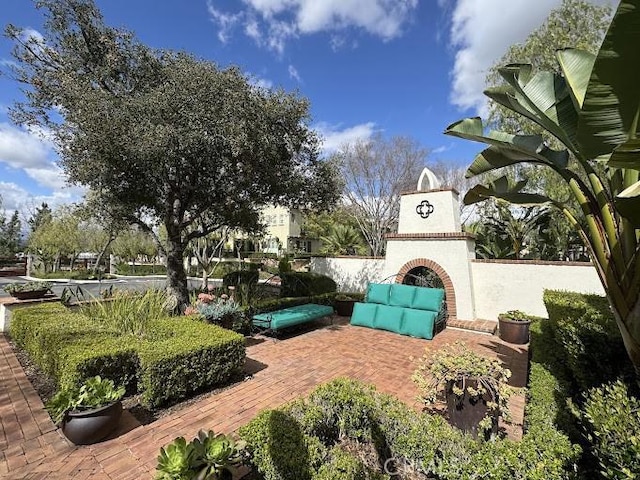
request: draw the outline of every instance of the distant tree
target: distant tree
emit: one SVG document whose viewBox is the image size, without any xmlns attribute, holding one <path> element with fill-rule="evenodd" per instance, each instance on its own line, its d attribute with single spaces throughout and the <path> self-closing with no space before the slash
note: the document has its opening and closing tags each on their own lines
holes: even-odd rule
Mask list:
<svg viewBox="0 0 640 480">
<path fill-rule="evenodd" d="M 475 184 L 470 179 L 466 178 L 466 167 L 450 162 L 437 161 L 429 164 L 429 168 L 441 182 L 441 187 L 455 189 L 459 194 L 460 199 L 464 198 L 467 191 Z M 471 206 L 464 205 L 464 203 L 460 201 L 460 218 L 463 225 L 469 224 L 474 217 L 474 213 L 475 209 Z"/>
<path fill-rule="evenodd" d="M 611 7 L 596 5 L 586 0 L 562 0 L 561 5 L 552 10 L 542 25 L 529 34 L 525 42 L 512 45 L 502 57 L 494 63 L 486 77 L 486 86 L 491 87 L 506 84 L 499 72 L 500 68 L 508 64 L 531 64 L 533 75 L 538 71 L 547 71 L 561 74 L 556 55 L 557 50 L 569 47 L 596 53 L 606 32 L 612 13 Z M 541 127 L 497 103 L 491 100 L 489 121 L 495 128 L 520 133 L 543 133 Z M 547 140 L 553 140 L 548 135 Z"/>
<path fill-rule="evenodd" d="M 348 225 L 335 224 L 330 226 L 328 230 L 320 239 L 322 243 L 321 252 L 332 255 L 362 255 L 366 253 L 367 248 L 358 229 Z"/>
<path fill-rule="evenodd" d="M 428 151 L 412 139 L 405 137 L 393 137 L 388 140 L 378 133 L 373 138 L 344 145 L 334 158 L 340 166 L 341 176 L 345 183 L 344 196 L 346 203 L 353 215 L 369 247 L 371 255 L 378 256 L 383 254 L 385 249 L 385 235 L 396 230 L 398 221 L 400 196 L 403 191 L 413 189 L 426 162 Z"/>
<path fill-rule="evenodd" d="M 0 195 L 0 256 L 12 256 L 20 250 L 21 240 L 21 223 L 16 209 L 8 221 L 2 207 L 3 201 Z"/>
<path fill-rule="evenodd" d="M 155 51 L 138 41 L 131 32 L 105 26 L 101 13 L 91 0 L 41 0 L 36 3 L 47 15 L 43 40 L 33 36 L 26 38 L 23 31 L 9 24 L 5 33 L 14 41 L 15 78 L 25 86 L 26 101 L 16 103 L 11 111 L 14 122 L 48 127 L 61 155 L 61 165 L 72 182 L 87 186 L 104 208 L 153 235 L 160 224 L 166 229 L 166 244 L 157 243 L 167 257 L 167 286 L 179 310 L 188 303 L 186 275 L 183 263 L 184 251 L 189 242 L 224 227 L 249 229 L 258 222 L 260 208 L 266 204 L 317 206 L 332 205 L 339 194 L 334 170 L 319 158 L 318 140 L 309 126 L 309 102 L 292 93 L 255 88 L 236 67 L 224 68 L 184 53 Z"/>
<path fill-rule="evenodd" d="M 366 245 L 366 242 L 360 231 L 359 226 L 352 212 L 347 206 L 340 205 L 330 211 L 312 212 L 305 212 L 303 216 L 302 233 L 309 238 L 318 239 L 328 233 L 332 226 L 337 225 L 349 226 L 355 228 L 361 237 L 361 241 Z"/>
<path fill-rule="evenodd" d="M 151 235 L 139 228 L 134 226 L 119 233 L 111 245 L 112 252 L 121 259 L 132 264 L 132 271 L 135 272 L 135 268 L 136 262 L 143 256 L 154 258 L 157 251 L 157 247 Z"/>
<path fill-rule="evenodd" d="M 32 232 L 38 229 L 42 224 L 47 222 L 52 219 L 52 210 L 45 201 L 40 206 L 35 209 L 27 221 Z"/>
</svg>

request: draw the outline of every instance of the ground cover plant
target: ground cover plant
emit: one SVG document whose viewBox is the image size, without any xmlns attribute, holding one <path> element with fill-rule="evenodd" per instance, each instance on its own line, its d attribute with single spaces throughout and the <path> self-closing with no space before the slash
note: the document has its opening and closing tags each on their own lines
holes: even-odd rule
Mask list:
<svg viewBox="0 0 640 480">
<path fill-rule="evenodd" d="M 46 304 L 15 311 L 9 334 L 18 346 L 28 352 L 31 359 L 44 373 L 55 379 L 59 388 L 74 388 L 90 377 L 98 375 L 112 379 L 119 385 L 124 385 L 129 393 L 140 392 L 143 406 L 154 407 L 181 400 L 203 389 L 223 384 L 243 368 L 245 355 L 244 339 L 241 335 L 204 322 L 196 318 L 168 316 L 147 320 L 143 336 L 136 330 L 123 330 L 112 322 L 102 322 L 84 315 L 81 310 L 71 310 L 59 304 Z"/>
<path fill-rule="evenodd" d="M 519 442 L 503 439 L 489 442 L 477 441 L 448 425 L 442 417 L 417 412 L 392 396 L 377 392 L 373 387 L 348 379 L 339 379 L 317 387 L 307 398 L 295 401 L 277 409 L 264 411 L 239 431 L 241 438 L 246 441 L 251 463 L 266 480 L 294 479 L 298 480 L 340 478 L 416 479 L 421 478 L 456 479 L 505 479 L 522 478 L 541 480 L 571 478 L 579 451 L 555 425 L 552 414 L 558 408 L 553 392 L 554 384 L 545 382 L 542 371 L 532 372 L 530 398 L 526 413 L 529 422 L 523 440 Z"/>
</svg>

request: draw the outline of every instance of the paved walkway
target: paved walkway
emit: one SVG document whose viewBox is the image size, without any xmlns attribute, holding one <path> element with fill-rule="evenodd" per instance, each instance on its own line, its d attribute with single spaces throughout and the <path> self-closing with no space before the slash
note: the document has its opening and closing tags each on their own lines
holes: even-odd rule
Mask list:
<svg viewBox="0 0 640 480">
<path fill-rule="evenodd" d="M 340 376 L 347 376 L 375 384 L 379 390 L 390 393 L 418 409 L 415 399 L 417 392 L 410 378 L 415 366 L 415 361 L 425 350 L 434 351 L 448 343 L 463 339 L 473 350 L 494 355 L 513 370 L 512 383 L 517 386 L 525 386 L 528 353 L 526 348 L 503 343 L 496 337 L 448 328 L 430 341 L 411 338 L 391 333 L 347 325 L 340 320 L 337 325 L 319 322 L 315 329 L 277 341 L 269 339 L 250 339 L 247 351 L 247 369 L 254 377 L 219 393 L 210 395 L 184 408 L 147 425 L 141 425 L 126 411 L 119 431 L 113 438 L 92 446 L 76 447 L 69 443 L 51 422 L 38 396 L 27 379 L 5 337 L 0 335 L 0 479 L 149 479 L 153 477 L 159 448 L 180 435 L 190 439 L 201 429 L 212 429 L 217 432 L 232 433 L 252 419 L 261 409 L 275 407 L 292 399 L 305 395 L 317 385 Z M 509 436 L 518 437 L 521 432 L 524 403 L 523 396 L 512 400 L 512 412 L 517 426 L 508 428 Z"/>
</svg>

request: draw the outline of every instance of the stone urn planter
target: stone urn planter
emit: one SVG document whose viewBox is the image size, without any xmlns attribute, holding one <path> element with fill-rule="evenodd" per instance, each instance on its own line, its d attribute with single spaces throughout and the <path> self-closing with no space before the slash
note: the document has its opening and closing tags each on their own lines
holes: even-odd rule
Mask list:
<svg viewBox="0 0 640 480">
<path fill-rule="evenodd" d="M 529 332 L 532 319 L 529 315 L 519 311 L 509 311 L 498 316 L 499 330 L 499 336 L 503 341 L 514 344 L 525 344 L 529 342 Z"/>
<path fill-rule="evenodd" d="M 447 344 L 435 352 L 429 351 L 419 360 L 417 369 L 412 377 L 418 388 L 425 404 L 425 409 L 437 413 L 442 413 L 442 400 L 446 405 L 449 421 L 454 426 L 476 438 L 489 439 L 495 437 L 498 431 L 498 421 L 500 417 L 509 422 L 510 416 L 508 401 L 515 389 L 507 384 L 512 373 L 497 359 L 476 353 L 463 342 L 458 341 L 453 344 Z"/>
<path fill-rule="evenodd" d="M 354 307 L 356 300 L 348 296 L 344 295 L 337 295 L 334 300 L 334 305 L 337 315 L 345 317 L 351 317 Z"/>
<path fill-rule="evenodd" d="M 5 286 L 4 290 L 13 297 L 19 300 L 25 300 L 43 298 L 51 289 L 51 283 L 47 282 L 33 281 L 35 282 L 19 283 L 11 283 Z"/>
<path fill-rule="evenodd" d="M 20 292 L 15 292 L 10 295 L 19 300 L 26 300 L 44 298 L 49 291 L 49 289 L 43 289 L 41 290 L 26 291 Z"/>
<path fill-rule="evenodd" d="M 449 381 L 445 389 L 445 396 L 449 420 L 452 425 L 469 434 L 474 438 L 482 437 L 488 439 L 497 434 L 498 430 L 498 409 L 489 405 L 498 405 L 497 393 L 489 391 L 480 396 L 476 396 L 469 393 L 468 389 L 478 390 L 478 380 L 474 378 L 466 378 L 458 381 Z M 463 391 L 461 395 L 455 392 Z M 480 423 L 484 421 L 483 428 Z"/>
<path fill-rule="evenodd" d="M 87 445 L 96 443 L 108 437 L 118 426 L 123 410 L 121 400 L 107 405 L 93 409 L 72 411 L 67 413 L 64 418 L 61 427 L 64 434 L 70 441 L 76 445 Z"/>
</svg>

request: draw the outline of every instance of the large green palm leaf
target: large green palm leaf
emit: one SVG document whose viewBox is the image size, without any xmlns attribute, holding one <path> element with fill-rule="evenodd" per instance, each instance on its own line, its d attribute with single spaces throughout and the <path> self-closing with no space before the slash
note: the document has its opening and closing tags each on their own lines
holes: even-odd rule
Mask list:
<svg viewBox="0 0 640 480">
<path fill-rule="evenodd" d="M 628 352 L 640 377 L 640 141 L 638 137 L 640 107 L 640 0 L 622 0 L 597 56 L 572 49 L 561 50 L 557 55 L 563 75 L 542 72 L 534 75 L 531 66 L 513 64 L 499 70 L 507 85 L 484 92 L 491 98 L 505 107 L 533 121 L 564 144 L 566 151 L 551 150 L 538 135 L 513 135 L 503 132 L 490 132 L 484 136 L 480 118 L 466 119 L 448 126 L 446 134 L 488 144 L 488 148 L 478 154 L 468 169 L 467 176 L 472 176 L 520 163 L 528 163 L 553 169 L 567 182 L 584 215 L 584 223 L 561 203 L 533 192 L 527 192 L 523 183 L 511 186 L 502 178 L 486 185 L 477 185 L 465 197 L 465 203 L 475 203 L 494 197 L 521 204 L 547 204 L 561 209 L 590 249 L 595 266 L 610 299 Z M 568 167 L 569 151 L 576 157 L 578 171 Z"/>
</svg>

